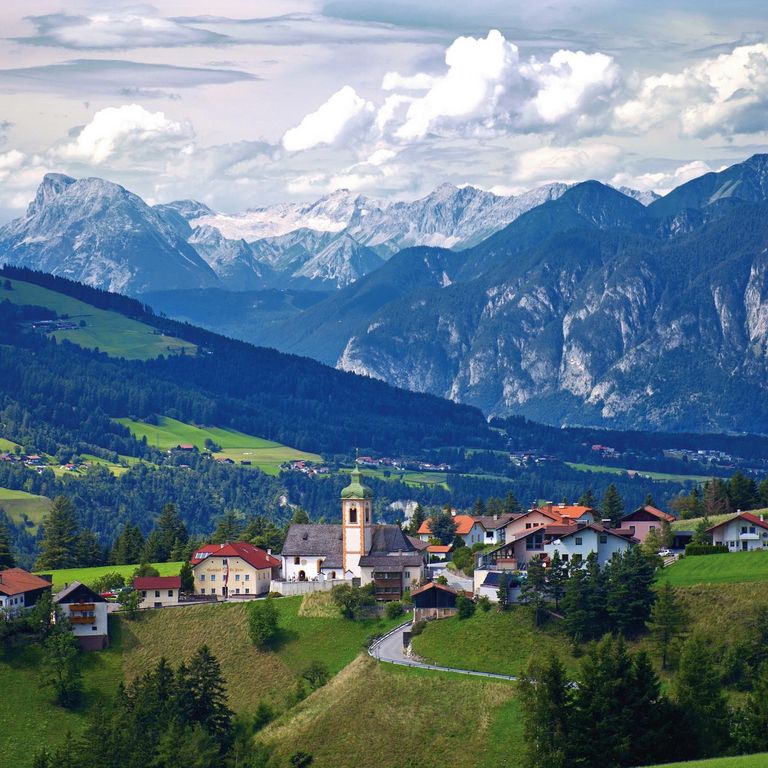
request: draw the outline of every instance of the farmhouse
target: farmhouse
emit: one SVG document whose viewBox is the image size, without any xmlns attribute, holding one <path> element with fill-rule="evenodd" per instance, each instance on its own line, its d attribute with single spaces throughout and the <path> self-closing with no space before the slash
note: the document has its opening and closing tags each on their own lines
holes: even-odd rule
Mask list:
<svg viewBox="0 0 768 768">
<path fill-rule="evenodd" d="M 181 582 L 180 576 L 160 576 L 158 577 L 138 577 L 133 580 L 133 586 L 140 594 L 142 599 L 139 608 L 159 608 L 174 605 L 178 605 Z"/>
<path fill-rule="evenodd" d="M 280 560 L 269 553 L 246 542 L 230 542 L 221 544 L 210 544 L 198 549 L 190 560 L 194 576 L 194 594 L 219 596 L 225 599 L 232 595 L 258 595 L 268 593 L 271 579 L 279 577 Z"/>
<path fill-rule="evenodd" d="M 665 523 L 671 523 L 675 521 L 675 517 L 651 505 L 644 505 L 625 515 L 621 519 L 622 528 L 627 528 L 631 531 L 633 536 L 643 542 L 651 530 L 660 530 Z"/>
<path fill-rule="evenodd" d="M 109 643 L 108 630 L 108 605 L 105 599 L 82 583 L 75 581 L 55 595 L 53 601 L 70 623 L 72 631 L 83 650 L 101 650 L 107 647 Z"/>
<path fill-rule="evenodd" d="M 456 611 L 456 599 L 458 595 L 458 591 L 448 586 L 439 584 L 435 582 L 430 582 L 424 586 L 412 591 L 411 596 L 414 606 L 414 621 L 418 621 L 443 618 L 454 615 Z"/>
<path fill-rule="evenodd" d="M 30 573 L 20 568 L 12 568 L 0 571 L 0 611 L 10 615 L 14 615 L 35 605 L 44 592 L 51 590 L 51 581 Z"/>
<path fill-rule="evenodd" d="M 461 536 L 464 540 L 466 545 L 471 547 L 474 543 L 485 543 L 485 530 L 479 519 L 468 515 L 463 515 L 452 512 L 454 521 L 456 526 L 456 536 Z M 427 541 L 431 538 L 430 520 L 426 519 L 421 525 L 417 533 L 420 539 Z"/>
<path fill-rule="evenodd" d="M 763 515 L 758 516 L 748 512 L 741 512 L 728 519 L 708 529 L 707 533 L 711 534 L 713 543 L 727 546 L 730 551 L 749 551 L 768 547 L 768 524 L 765 520 Z"/>
<path fill-rule="evenodd" d="M 373 524 L 372 490 L 363 484 L 359 470 L 356 466 L 351 475 L 351 482 L 341 492 L 342 525 L 293 524 L 289 527 L 282 553 L 283 578 L 289 581 L 348 580 L 361 584 L 374 583 L 376 600 L 399 600 L 405 587 L 420 580 L 423 573 L 425 553 L 419 548 L 395 525 Z"/>
</svg>

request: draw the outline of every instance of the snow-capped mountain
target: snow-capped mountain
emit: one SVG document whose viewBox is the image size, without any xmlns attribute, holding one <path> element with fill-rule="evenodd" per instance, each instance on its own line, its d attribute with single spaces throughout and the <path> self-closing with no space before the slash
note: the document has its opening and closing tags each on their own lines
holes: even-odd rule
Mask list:
<svg viewBox="0 0 768 768">
<path fill-rule="evenodd" d="M 210 287 L 220 284 L 216 274 L 174 227 L 139 197 L 118 185 L 98 178 L 75 179 L 61 174 L 46 174 L 24 216 L 0 228 L 0 260 L 68 277 L 90 285 L 115 291 L 136 294 L 159 285 L 176 288 Z"/>
<path fill-rule="evenodd" d="M 373 250 L 361 244 L 348 234 L 343 233 L 291 275 L 295 278 L 303 278 L 312 283 L 320 285 L 327 284 L 340 288 L 350 284 L 381 266 L 384 262 Z"/>
</svg>

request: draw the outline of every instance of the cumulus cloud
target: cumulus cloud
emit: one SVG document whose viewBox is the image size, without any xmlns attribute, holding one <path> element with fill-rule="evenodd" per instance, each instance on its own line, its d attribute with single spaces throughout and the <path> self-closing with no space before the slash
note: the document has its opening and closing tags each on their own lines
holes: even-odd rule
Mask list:
<svg viewBox="0 0 768 768">
<path fill-rule="evenodd" d="M 172 121 L 162 112 L 151 112 L 136 103 L 117 107 L 109 107 L 97 111 L 90 122 L 79 131 L 74 140 L 59 147 L 55 153 L 63 159 L 79 161 L 95 165 L 99 165 L 118 156 L 128 157 L 132 159 L 149 151 L 153 154 L 166 153 L 172 150 L 186 152 L 191 151 L 194 134 L 190 123 Z"/>
<path fill-rule="evenodd" d="M 352 132 L 366 129 L 372 123 L 375 111 L 373 104 L 360 97 L 351 86 L 343 86 L 315 111 L 305 116 L 299 124 L 285 133 L 282 140 L 283 148 L 292 152 L 310 149 L 317 146 L 337 144 Z"/>
<path fill-rule="evenodd" d="M 107 11 L 90 15 L 72 15 L 58 13 L 26 17 L 36 28 L 36 35 L 16 38 L 18 42 L 37 45 L 89 50 L 111 50 L 144 47 L 169 47 L 220 44 L 230 40 L 226 35 L 190 26 L 173 19 L 164 18 L 152 12 L 128 12 L 119 13 Z"/>
<path fill-rule="evenodd" d="M 703 138 L 716 134 L 728 135 L 753 133 L 766 130 L 765 114 L 768 109 L 768 43 L 736 47 L 731 52 L 704 60 L 677 73 L 665 73 L 648 77 L 641 81 L 636 96 L 616 108 L 616 123 L 618 128 L 641 132 L 672 120 L 677 122 L 681 133 L 686 136 Z"/>
<path fill-rule="evenodd" d="M 665 194 L 680 185 L 714 170 L 710 165 L 703 161 L 696 160 L 668 169 L 634 174 L 630 172 L 623 171 L 616 174 L 612 177 L 610 183 L 615 186 L 625 186 L 642 191 L 652 190 L 660 194 Z"/>
<path fill-rule="evenodd" d="M 588 178 L 604 178 L 614 172 L 623 155 L 623 151 L 618 145 L 600 143 L 566 147 L 542 147 L 521 152 L 515 160 L 515 178 L 522 184 L 540 184 L 557 181 L 570 182 L 582 181 Z"/>
</svg>

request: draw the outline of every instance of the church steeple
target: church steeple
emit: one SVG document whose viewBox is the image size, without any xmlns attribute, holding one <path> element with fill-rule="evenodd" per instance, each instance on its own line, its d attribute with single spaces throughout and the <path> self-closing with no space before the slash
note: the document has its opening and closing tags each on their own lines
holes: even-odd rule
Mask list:
<svg viewBox="0 0 768 768">
<path fill-rule="evenodd" d="M 345 573 L 351 572 L 354 577 L 361 577 L 361 572 L 359 562 L 360 558 L 369 552 L 372 544 L 372 503 L 373 493 L 372 489 L 363 483 L 357 460 L 350 476 L 350 483 L 341 491 L 342 509 L 342 522 L 343 566 Z"/>
</svg>

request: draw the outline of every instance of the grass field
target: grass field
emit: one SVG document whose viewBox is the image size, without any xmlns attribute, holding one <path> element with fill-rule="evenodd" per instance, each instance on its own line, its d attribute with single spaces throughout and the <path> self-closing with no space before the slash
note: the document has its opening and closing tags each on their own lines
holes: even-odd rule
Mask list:
<svg viewBox="0 0 768 768">
<path fill-rule="evenodd" d="M 165 417 L 160 417 L 158 426 L 125 418 L 115 420 L 128 427 L 139 440 L 146 436 L 148 444 L 155 446 L 162 450 L 168 450 L 180 444 L 191 444 L 204 451 L 205 440 L 210 439 L 222 447 L 222 451 L 215 455 L 219 458 L 229 458 L 239 464 L 243 461 L 250 461 L 252 466 L 257 467 L 268 474 L 277 475 L 280 464 L 287 461 L 302 460 L 319 462 L 323 459 L 319 455 L 300 451 L 265 439 L 249 435 L 233 430 L 214 427 L 199 427 Z"/>
<path fill-rule="evenodd" d="M 766 768 L 768 765 L 768 753 L 763 753 L 736 757 L 714 758 L 707 760 L 701 760 L 669 764 L 655 766 L 654 768 Z"/>
<path fill-rule="evenodd" d="M 4 453 L 9 452 L 13 452 L 18 444 L 10 440 L 4 438 L 0 438 L 0 452 Z"/>
<path fill-rule="evenodd" d="M 55 331 L 52 335 L 58 340 L 65 339 L 89 349 L 98 348 L 111 356 L 142 360 L 154 358 L 160 355 L 176 354 L 183 350 L 187 355 L 196 353 L 196 345 L 176 338 L 159 334 L 154 328 L 114 312 L 99 309 L 78 300 L 30 283 L 11 279 L 13 290 L 0 289 L 0 300 L 8 300 L 13 303 L 48 307 L 60 316 L 67 315 L 75 322 L 84 321 L 85 326 L 74 330 Z"/>
<path fill-rule="evenodd" d="M 695 531 L 697 527 L 704 518 L 690 518 L 686 519 L 680 519 L 676 520 L 670 524 L 672 531 Z M 708 526 L 713 526 L 733 516 L 732 514 L 724 514 L 722 515 L 714 515 L 708 518 Z"/>
<path fill-rule="evenodd" d="M 0 488 L 0 508 L 4 509 L 13 522 L 20 524 L 26 518 L 33 524 L 29 528 L 30 533 L 35 533 L 39 525 L 50 508 L 51 500 L 46 497 L 27 493 L 23 491 Z"/>
<path fill-rule="evenodd" d="M 448 475 L 442 472 L 415 472 L 393 468 L 385 470 L 365 468 L 360 471 L 362 475 L 375 478 L 386 481 L 391 481 L 396 480 L 412 486 L 425 486 L 436 485 L 448 489 L 447 481 Z M 348 473 L 352 470 L 340 470 L 344 473 Z"/>
<path fill-rule="evenodd" d="M 80 708 L 71 712 L 52 704 L 50 690 L 42 687 L 39 673 L 40 651 L 39 646 L 21 646 L 0 651 L 0 690 L 4 692 L 0 699 L 0 759 L 0 768 L 25 768 L 32 765 L 32 753 L 44 745 L 56 747 L 64 742 L 68 731 L 77 735 L 85 725 L 86 711 L 95 703 L 106 700 L 114 695 L 122 678 L 122 654 L 119 621 L 111 620 L 110 626 L 111 646 L 107 651 L 83 655 L 84 700 Z"/>
<path fill-rule="evenodd" d="M 625 475 L 629 473 L 635 473 L 643 477 L 658 481 L 677 482 L 681 483 L 690 482 L 700 484 L 706 482 L 712 476 L 690 475 L 656 472 L 644 470 L 634 470 L 603 465 L 594 465 L 569 462 L 564 462 L 569 466 L 577 471 L 621 475 Z"/>
<path fill-rule="evenodd" d="M 44 572 L 53 575 L 53 589 L 56 593 L 66 585 L 76 580 L 88 585 L 107 573 L 119 573 L 127 579 L 131 576 L 138 566 L 134 565 L 112 565 L 87 568 L 81 568 L 63 569 Z M 162 576 L 179 574 L 182 562 L 171 562 L 169 563 L 157 563 L 153 564 Z"/>
<path fill-rule="evenodd" d="M 685 586 L 701 584 L 719 584 L 749 582 L 768 582 L 768 549 L 760 551 L 728 553 L 702 556 L 685 557 L 664 570 L 661 578 L 669 580 L 675 586 Z"/>
<path fill-rule="evenodd" d="M 514 684 L 396 667 L 377 663 L 362 654 L 327 685 L 317 691 L 262 732 L 259 738 L 272 748 L 278 765 L 287 765 L 290 755 L 302 749 L 313 756 L 312 768 L 405 768 L 478 768 L 489 765 L 517 768 L 521 765 L 522 739 Z"/>
<path fill-rule="evenodd" d="M 220 661 L 226 681 L 230 705 L 237 711 L 250 711 L 263 700 L 282 707 L 301 673 L 313 659 L 324 662 L 331 674 L 336 674 L 360 653 L 370 635 L 383 632 L 399 622 L 380 620 L 353 622 L 337 616 L 330 618 L 309 618 L 298 615 L 302 597 L 278 598 L 280 635 L 273 651 L 263 652 L 255 649 L 249 639 L 247 629 L 247 604 L 216 604 L 146 612 L 135 622 L 123 622 L 125 656 L 124 665 L 127 678 L 138 674 L 164 656 L 177 661 L 188 657 L 205 641 Z"/>
</svg>

